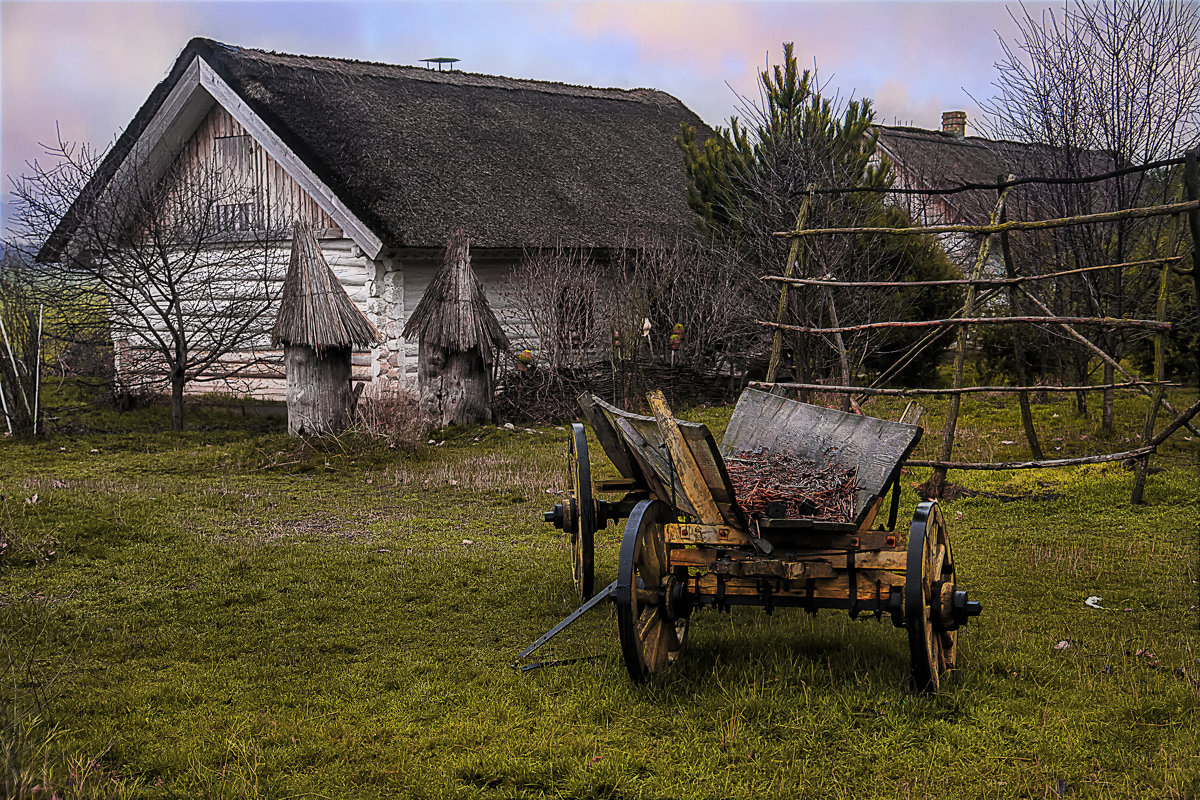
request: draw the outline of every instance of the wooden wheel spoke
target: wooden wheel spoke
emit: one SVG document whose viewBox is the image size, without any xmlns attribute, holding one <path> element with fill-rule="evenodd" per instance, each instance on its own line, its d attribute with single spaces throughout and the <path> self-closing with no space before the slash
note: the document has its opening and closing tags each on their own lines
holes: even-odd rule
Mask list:
<svg viewBox="0 0 1200 800">
<path fill-rule="evenodd" d="M 665 530 L 666 520 L 670 519 L 669 507 L 660 501 L 646 500 L 636 506 L 627 523 L 622 545 L 616 592 L 618 626 L 625 663 L 632 679 L 640 681 L 671 663 L 682 649 L 688 620 L 673 621 L 667 618 L 659 594 L 667 582 L 669 567 L 666 557 Z"/>
<path fill-rule="evenodd" d="M 941 612 L 942 591 L 934 591 L 935 583 L 954 579 L 953 555 L 940 509 L 936 504 L 928 501 L 918 505 L 910 532 L 904 594 L 904 615 L 909 638 L 912 678 L 915 688 L 920 691 L 937 692 L 940 686 L 940 676 L 954 665 L 956 654 L 957 632 L 939 630 L 934 621 Z M 951 582 L 945 590 L 954 588 Z"/>
<path fill-rule="evenodd" d="M 929 572 L 931 583 L 941 577 L 945 563 L 947 551 L 945 544 L 939 543 L 935 547 L 931 561 Z"/>
<path fill-rule="evenodd" d="M 639 640 L 644 643 L 648 640 L 650 630 L 658 621 L 658 615 L 652 610 L 643 609 L 637 623 L 637 635 Z"/>
</svg>

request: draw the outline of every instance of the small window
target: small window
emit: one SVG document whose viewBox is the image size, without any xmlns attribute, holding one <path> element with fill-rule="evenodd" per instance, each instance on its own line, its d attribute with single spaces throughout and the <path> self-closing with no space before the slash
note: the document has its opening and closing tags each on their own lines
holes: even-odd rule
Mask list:
<svg viewBox="0 0 1200 800">
<path fill-rule="evenodd" d="M 253 229 L 253 222 L 252 205 L 248 203 L 238 203 L 234 204 L 222 204 L 217 206 L 217 221 L 219 230 L 227 232 L 232 231 L 248 231 Z"/>
<path fill-rule="evenodd" d="M 218 163 L 223 169 L 240 178 L 249 178 L 252 172 L 252 159 L 253 151 L 252 140 L 249 135 L 215 137 L 215 155 Z"/>
</svg>

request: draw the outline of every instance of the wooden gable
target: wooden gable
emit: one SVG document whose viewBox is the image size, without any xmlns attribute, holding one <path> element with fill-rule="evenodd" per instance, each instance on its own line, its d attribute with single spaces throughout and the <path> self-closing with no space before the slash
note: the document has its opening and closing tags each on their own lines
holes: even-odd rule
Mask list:
<svg viewBox="0 0 1200 800">
<path fill-rule="evenodd" d="M 204 176 L 225 185 L 224 191 L 218 188 L 214 200 L 221 229 L 228 231 L 267 229 L 284 238 L 290 237 L 295 221 L 312 228 L 319 238 L 342 237 L 342 232 L 335 221 L 320 205 L 233 117 L 221 104 L 215 103 L 178 154 L 176 175 Z M 176 190 L 189 190 L 179 185 Z"/>
</svg>

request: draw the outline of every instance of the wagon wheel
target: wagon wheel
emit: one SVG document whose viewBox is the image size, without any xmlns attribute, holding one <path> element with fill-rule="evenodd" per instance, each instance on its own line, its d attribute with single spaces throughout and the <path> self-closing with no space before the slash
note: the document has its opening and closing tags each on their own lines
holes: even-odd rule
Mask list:
<svg viewBox="0 0 1200 800">
<path fill-rule="evenodd" d="M 573 512 L 569 527 L 565 526 L 570 534 L 572 569 L 573 580 L 583 602 L 589 599 L 594 595 L 594 535 L 596 528 L 596 509 L 585 428 L 581 423 L 573 423 L 568 445 L 568 467 L 571 484 L 571 496 L 564 504 L 571 503 Z"/>
<path fill-rule="evenodd" d="M 943 604 L 953 593 L 955 579 L 953 557 L 947 530 L 939 506 L 933 502 L 926 501 L 918 504 L 909 535 L 904 593 L 904 612 L 910 647 L 912 681 L 918 691 L 937 692 L 941 674 L 953 667 L 956 658 L 957 630 L 948 630 L 942 612 Z"/>
<path fill-rule="evenodd" d="M 683 650 L 688 629 L 688 607 L 684 600 L 683 585 L 671 576 L 667 560 L 667 549 L 664 535 L 665 525 L 675 516 L 669 505 L 657 500 L 643 500 L 637 504 L 627 522 L 622 542 L 615 595 L 619 636 L 625 662 L 632 680 L 639 682 L 675 661 Z"/>
</svg>

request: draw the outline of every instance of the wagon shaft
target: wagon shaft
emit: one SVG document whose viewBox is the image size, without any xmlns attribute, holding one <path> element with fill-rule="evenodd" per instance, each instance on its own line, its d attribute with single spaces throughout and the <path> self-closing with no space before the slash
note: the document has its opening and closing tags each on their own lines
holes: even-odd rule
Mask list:
<svg viewBox="0 0 1200 800">
<path fill-rule="evenodd" d="M 789 452 L 776 453 L 746 450 L 726 458 L 725 463 L 737 504 L 750 517 L 796 518 L 851 522 L 854 516 L 854 501 L 857 488 L 857 468 L 846 468 L 833 463 L 823 465 L 811 460 L 792 456 Z"/>
</svg>

